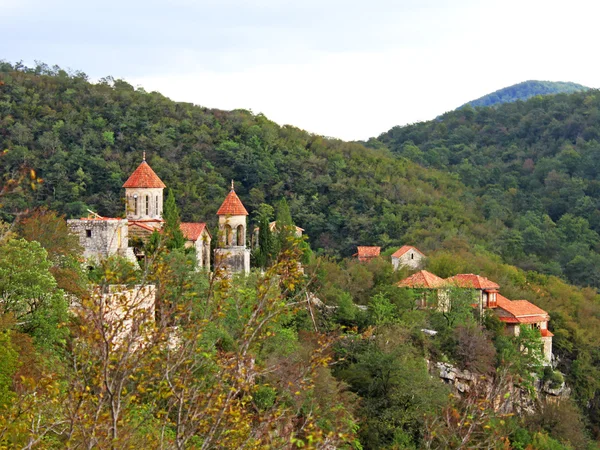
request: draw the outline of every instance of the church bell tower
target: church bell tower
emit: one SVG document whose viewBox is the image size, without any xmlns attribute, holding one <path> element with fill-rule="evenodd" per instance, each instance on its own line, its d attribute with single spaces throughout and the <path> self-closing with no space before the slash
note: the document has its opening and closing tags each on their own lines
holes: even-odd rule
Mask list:
<svg viewBox="0 0 600 450">
<path fill-rule="evenodd" d="M 128 220 L 139 222 L 162 222 L 163 202 L 163 191 L 166 186 L 149 165 L 146 161 L 145 153 L 144 151 L 142 162 L 131 175 L 124 184 L 126 199 L 126 216 Z"/>
<path fill-rule="evenodd" d="M 218 246 L 215 250 L 215 268 L 221 267 L 232 273 L 242 272 L 249 273 L 250 269 L 250 249 L 246 247 L 247 227 L 247 219 L 248 213 L 235 191 L 233 182 L 232 180 L 230 192 L 217 212 L 219 219 L 219 237 Z"/>
</svg>

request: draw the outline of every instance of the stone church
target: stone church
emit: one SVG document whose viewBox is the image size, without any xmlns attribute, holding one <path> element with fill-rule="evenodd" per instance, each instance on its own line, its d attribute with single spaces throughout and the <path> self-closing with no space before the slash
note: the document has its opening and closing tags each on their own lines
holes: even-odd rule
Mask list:
<svg viewBox="0 0 600 450">
<path fill-rule="evenodd" d="M 144 152 L 143 160 L 123 185 L 125 189 L 126 218 L 106 218 L 91 212 L 89 217 L 85 218 L 68 220 L 68 225 L 73 233 L 79 236 L 80 243 L 84 249 L 84 257 L 88 260 L 97 262 L 114 255 L 122 256 L 133 262 L 137 261 L 133 248 L 129 246 L 129 238 L 138 238 L 144 241 L 155 231 L 161 231 L 164 224 L 163 215 L 163 191 L 166 186 L 146 161 Z M 241 272 L 248 273 L 250 269 L 250 251 L 246 246 L 247 220 L 248 213 L 234 190 L 232 181 L 232 189 L 217 212 L 219 219 L 219 240 L 218 247 L 215 251 L 215 263 L 229 272 Z M 185 247 L 195 247 L 198 268 L 211 270 L 211 235 L 205 223 L 187 223 L 181 223 L 181 230 L 186 240 Z"/>
</svg>

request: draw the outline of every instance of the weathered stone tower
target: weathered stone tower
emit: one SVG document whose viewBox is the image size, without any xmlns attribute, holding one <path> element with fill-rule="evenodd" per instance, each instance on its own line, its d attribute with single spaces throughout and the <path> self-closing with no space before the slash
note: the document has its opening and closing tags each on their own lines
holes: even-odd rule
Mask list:
<svg viewBox="0 0 600 450">
<path fill-rule="evenodd" d="M 126 258 L 131 262 L 135 263 L 136 259 L 132 249 L 128 245 L 128 223 L 126 219 L 112 218 L 105 218 L 97 215 L 86 218 L 68 220 L 67 223 L 71 232 L 79 237 L 80 245 L 84 248 L 83 257 L 87 260 L 95 264 L 113 255 L 118 255 Z"/>
<path fill-rule="evenodd" d="M 163 191 L 166 186 L 147 163 L 144 153 L 142 162 L 124 184 L 126 199 L 126 217 L 130 221 L 157 223 L 162 222 L 163 200 Z"/>
<path fill-rule="evenodd" d="M 247 221 L 248 212 L 235 192 L 232 180 L 231 190 L 217 212 L 219 219 L 219 238 L 218 247 L 215 251 L 215 268 L 223 268 L 232 273 L 240 272 L 249 273 L 250 269 L 250 250 L 246 247 Z"/>
</svg>

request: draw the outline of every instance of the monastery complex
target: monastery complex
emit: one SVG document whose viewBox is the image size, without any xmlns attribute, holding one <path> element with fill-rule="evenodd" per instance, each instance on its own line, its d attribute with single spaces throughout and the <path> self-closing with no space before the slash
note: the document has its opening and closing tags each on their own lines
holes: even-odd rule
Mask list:
<svg viewBox="0 0 600 450">
<path fill-rule="evenodd" d="M 418 290 L 421 294 L 416 306 L 420 308 L 436 308 L 442 311 L 450 309 L 450 289 L 455 288 L 465 289 L 473 292 L 473 307 L 478 308 L 480 318 L 488 311 L 492 311 L 505 326 L 507 335 L 518 336 L 522 327 L 532 327 L 539 330 L 543 345 L 543 354 L 548 364 L 552 359 L 552 334 L 548 328 L 549 314 L 545 311 L 526 300 L 510 300 L 500 294 L 498 284 L 482 276 L 471 274 L 460 274 L 443 279 L 425 270 L 419 270 L 424 266 L 426 255 L 414 246 L 404 245 L 391 255 L 391 263 L 395 271 L 403 267 L 416 272 L 396 285 L 401 288 Z M 166 186 L 146 161 L 144 155 L 143 160 L 123 185 L 125 190 L 126 218 L 108 218 L 93 214 L 89 217 L 67 221 L 70 229 L 79 236 L 86 260 L 97 262 L 114 255 L 119 255 L 134 263 L 142 256 L 130 244 L 131 237 L 145 242 L 153 232 L 161 232 L 165 222 L 163 218 L 163 192 Z M 250 269 L 250 247 L 247 242 L 247 222 L 248 212 L 237 195 L 232 181 L 231 189 L 218 210 L 219 240 L 215 249 L 212 268 L 223 268 L 229 273 L 248 273 Z M 181 223 L 180 228 L 186 241 L 185 246 L 195 248 L 198 269 L 211 271 L 211 235 L 205 223 Z M 381 247 L 373 246 L 358 246 L 354 255 L 361 262 L 368 262 L 380 256 Z M 277 231 L 277 222 L 270 222 L 271 231 Z M 296 227 L 296 236 L 301 236 L 304 229 Z M 255 247 L 258 239 L 258 229 L 254 229 Z"/>
<path fill-rule="evenodd" d="M 143 160 L 123 185 L 125 189 L 126 211 L 126 218 L 107 218 L 94 214 L 86 218 L 68 220 L 68 225 L 73 233 L 77 234 L 84 251 L 83 257 L 91 261 L 99 261 L 114 255 L 122 256 L 135 264 L 140 256 L 130 244 L 130 239 L 137 238 L 146 241 L 154 231 L 161 232 L 165 222 L 163 218 L 163 192 L 166 186 L 146 161 L 144 153 Z M 248 213 L 235 191 L 232 181 L 231 190 L 217 212 L 219 219 L 219 232 L 220 240 L 213 259 L 214 264 L 231 272 L 241 272 L 248 273 L 250 269 L 250 250 L 246 247 L 247 219 Z M 181 223 L 180 228 L 186 241 L 185 246 L 195 248 L 198 268 L 211 271 L 211 243 L 212 237 L 205 223 Z"/>
</svg>

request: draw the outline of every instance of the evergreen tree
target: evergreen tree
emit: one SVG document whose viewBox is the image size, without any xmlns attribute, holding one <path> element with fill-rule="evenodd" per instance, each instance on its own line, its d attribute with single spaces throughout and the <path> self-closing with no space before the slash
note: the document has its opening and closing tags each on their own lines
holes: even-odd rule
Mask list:
<svg viewBox="0 0 600 450">
<path fill-rule="evenodd" d="M 181 221 L 180 220 L 179 210 L 176 204 L 173 189 L 169 189 L 166 201 L 164 206 L 163 215 L 165 222 L 163 229 L 166 241 L 165 243 L 167 248 L 171 249 L 183 248 L 185 243 L 185 239 L 180 228 Z"/>
<path fill-rule="evenodd" d="M 265 204 L 261 204 L 258 211 L 259 219 L 258 247 L 255 251 L 255 265 L 262 268 L 268 267 L 274 258 L 274 238 L 269 225 L 272 217 L 273 209 L 270 205 Z"/>
<path fill-rule="evenodd" d="M 276 224 L 278 250 L 283 251 L 287 250 L 291 247 L 293 239 L 295 235 L 295 228 L 287 202 L 285 198 L 283 198 L 277 203 Z"/>
</svg>

